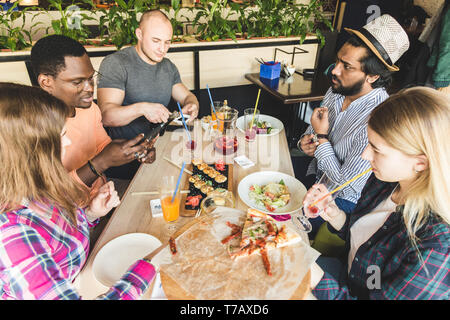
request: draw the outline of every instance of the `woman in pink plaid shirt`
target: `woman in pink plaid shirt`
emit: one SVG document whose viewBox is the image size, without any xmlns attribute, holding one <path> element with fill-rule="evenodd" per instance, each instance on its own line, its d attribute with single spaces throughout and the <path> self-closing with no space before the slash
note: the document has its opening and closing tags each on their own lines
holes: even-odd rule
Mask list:
<svg viewBox="0 0 450 320">
<path fill-rule="evenodd" d="M 0 299 L 81 299 L 72 283 L 86 261 L 89 251 L 89 228 L 95 225 L 97 221 L 120 202 L 112 182 L 103 185 L 94 199 L 89 199 L 89 193 L 69 176 L 61 162 L 61 156 L 64 151 L 64 146 L 71 143 L 64 135 L 64 123 L 69 114 L 69 108 L 62 102 L 39 88 L 7 83 L 0 83 L 0 278 Z M 140 297 L 148 287 L 155 275 L 155 267 L 147 260 L 140 260 L 133 264 L 122 278 L 98 299 L 135 299 Z"/>
</svg>

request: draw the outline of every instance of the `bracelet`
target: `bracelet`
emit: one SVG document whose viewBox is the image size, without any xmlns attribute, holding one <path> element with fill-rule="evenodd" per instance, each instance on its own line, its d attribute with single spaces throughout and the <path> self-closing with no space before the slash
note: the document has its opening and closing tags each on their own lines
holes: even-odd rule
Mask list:
<svg viewBox="0 0 450 320">
<path fill-rule="evenodd" d="M 99 173 L 94 166 L 91 161 L 92 160 L 88 160 L 88 164 L 92 172 L 99 177 L 101 177 L 104 175 L 100 173 Z"/>
</svg>

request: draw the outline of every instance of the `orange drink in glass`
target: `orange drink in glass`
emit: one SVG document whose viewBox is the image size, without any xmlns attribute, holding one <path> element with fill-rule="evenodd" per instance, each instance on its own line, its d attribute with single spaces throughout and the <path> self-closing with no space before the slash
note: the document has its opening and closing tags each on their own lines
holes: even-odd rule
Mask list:
<svg viewBox="0 0 450 320">
<path fill-rule="evenodd" d="M 180 200 L 180 196 L 178 191 L 177 194 L 174 198 L 173 203 L 172 200 L 172 195 L 168 195 L 165 197 L 161 199 L 161 207 L 163 212 L 163 216 L 166 222 L 173 222 L 177 220 L 179 218 Z"/>
<path fill-rule="evenodd" d="M 217 128 L 217 122 L 216 113 L 213 111 L 215 110 L 217 112 L 218 109 L 223 106 L 223 103 L 220 101 L 215 101 L 213 102 L 214 106 L 214 110 L 212 105 L 211 106 L 211 111 L 212 127 L 215 131 Z"/>
<path fill-rule="evenodd" d="M 175 222 L 179 217 L 180 205 L 181 199 L 180 192 L 179 188 L 174 196 L 174 193 L 176 185 L 177 177 L 170 175 L 167 176 L 163 176 L 161 184 L 159 188 L 160 190 L 160 196 L 161 206 L 163 213 L 163 217 L 165 221 L 170 223 Z"/>
</svg>

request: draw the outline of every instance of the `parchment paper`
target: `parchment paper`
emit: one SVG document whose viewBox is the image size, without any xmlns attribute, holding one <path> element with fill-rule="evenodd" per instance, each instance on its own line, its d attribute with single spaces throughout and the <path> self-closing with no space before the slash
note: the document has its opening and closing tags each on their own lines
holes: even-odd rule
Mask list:
<svg viewBox="0 0 450 320">
<path fill-rule="evenodd" d="M 260 254 L 256 253 L 249 256 L 241 257 L 234 260 L 230 258 L 225 245 L 220 241 L 231 234 L 231 228 L 226 225 L 227 221 L 242 226 L 245 220 L 246 212 L 229 208 L 218 208 L 208 216 L 203 218 L 201 222 L 193 225 L 176 239 L 177 254 L 172 255 L 169 248 L 165 248 L 154 258 L 162 270 L 187 292 L 201 300 L 210 299 L 267 299 L 290 299 L 313 263 L 320 254 L 301 240 L 295 244 L 280 248 L 268 250 L 268 255 L 272 271 L 272 276 L 267 275 Z M 294 230 L 291 221 L 277 223 Z"/>
</svg>

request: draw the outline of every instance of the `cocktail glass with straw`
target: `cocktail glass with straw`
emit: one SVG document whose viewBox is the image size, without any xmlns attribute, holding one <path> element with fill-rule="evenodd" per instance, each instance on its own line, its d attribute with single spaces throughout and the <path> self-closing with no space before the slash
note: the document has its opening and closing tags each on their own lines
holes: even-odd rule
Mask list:
<svg viewBox="0 0 450 320">
<path fill-rule="evenodd" d="M 180 105 L 178 101 L 177 104 L 181 115 L 182 121 L 182 122 L 186 130 L 188 138 L 188 140 L 186 143 L 186 148 L 190 150 L 194 150 L 196 146 L 196 142 L 193 140 L 192 140 L 190 132 L 186 124 L 185 118 L 184 116 Z"/>
<path fill-rule="evenodd" d="M 209 96 L 211 107 L 211 119 L 212 119 L 211 123 L 212 127 L 214 130 L 217 129 L 217 122 L 216 107 L 215 103 L 212 98 L 210 90 L 208 85 L 206 85 L 207 91 Z"/>
<path fill-rule="evenodd" d="M 245 108 L 244 111 L 245 134 L 245 137 L 246 141 L 251 142 L 256 140 L 256 136 L 257 132 L 256 125 L 258 123 L 259 119 L 259 110 L 256 110 L 256 114 L 254 114 L 254 108 Z M 253 117 L 254 117 L 254 123 L 252 128 L 249 126 L 251 126 Z"/>
<path fill-rule="evenodd" d="M 245 133 L 245 137 L 247 141 L 254 141 L 256 137 L 256 128 L 254 127 L 255 123 L 255 117 L 257 113 L 258 110 L 257 109 L 260 95 L 261 89 L 259 89 L 256 101 L 254 108 L 253 113 L 250 124 L 248 128 L 246 127 Z M 244 119 L 247 120 L 247 117 Z"/>
<path fill-rule="evenodd" d="M 309 211 L 314 215 L 319 214 L 325 209 L 327 205 L 331 202 L 337 197 L 337 193 L 349 184 L 354 181 L 363 176 L 372 170 L 372 167 L 354 177 L 343 184 L 333 189 L 329 188 L 323 196 L 319 196 L 319 192 L 317 199 L 311 203 L 306 203 L 306 209 L 304 205 L 299 212 L 291 215 L 291 220 L 301 231 L 309 232 L 313 229 L 307 217 L 303 214 L 305 209 Z M 322 179 L 330 179 L 324 174 L 318 184 L 320 184 Z M 320 194 L 324 194 L 323 189 Z M 326 188 L 323 184 L 322 186 Z M 327 191 L 331 189 L 328 193 Z"/>
<path fill-rule="evenodd" d="M 178 179 L 175 184 L 175 176 L 171 175 L 162 177 L 162 183 L 160 187 L 160 192 L 161 206 L 163 213 L 163 217 L 167 224 L 168 231 L 171 233 L 175 231 L 176 227 L 175 223 L 178 219 L 180 214 L 180 206 L 181 198 L 179 190 L 180 190 L 180 183 L 183 172 L 185 165 L 184 161 L 178 177 Z"/>
</svg>

